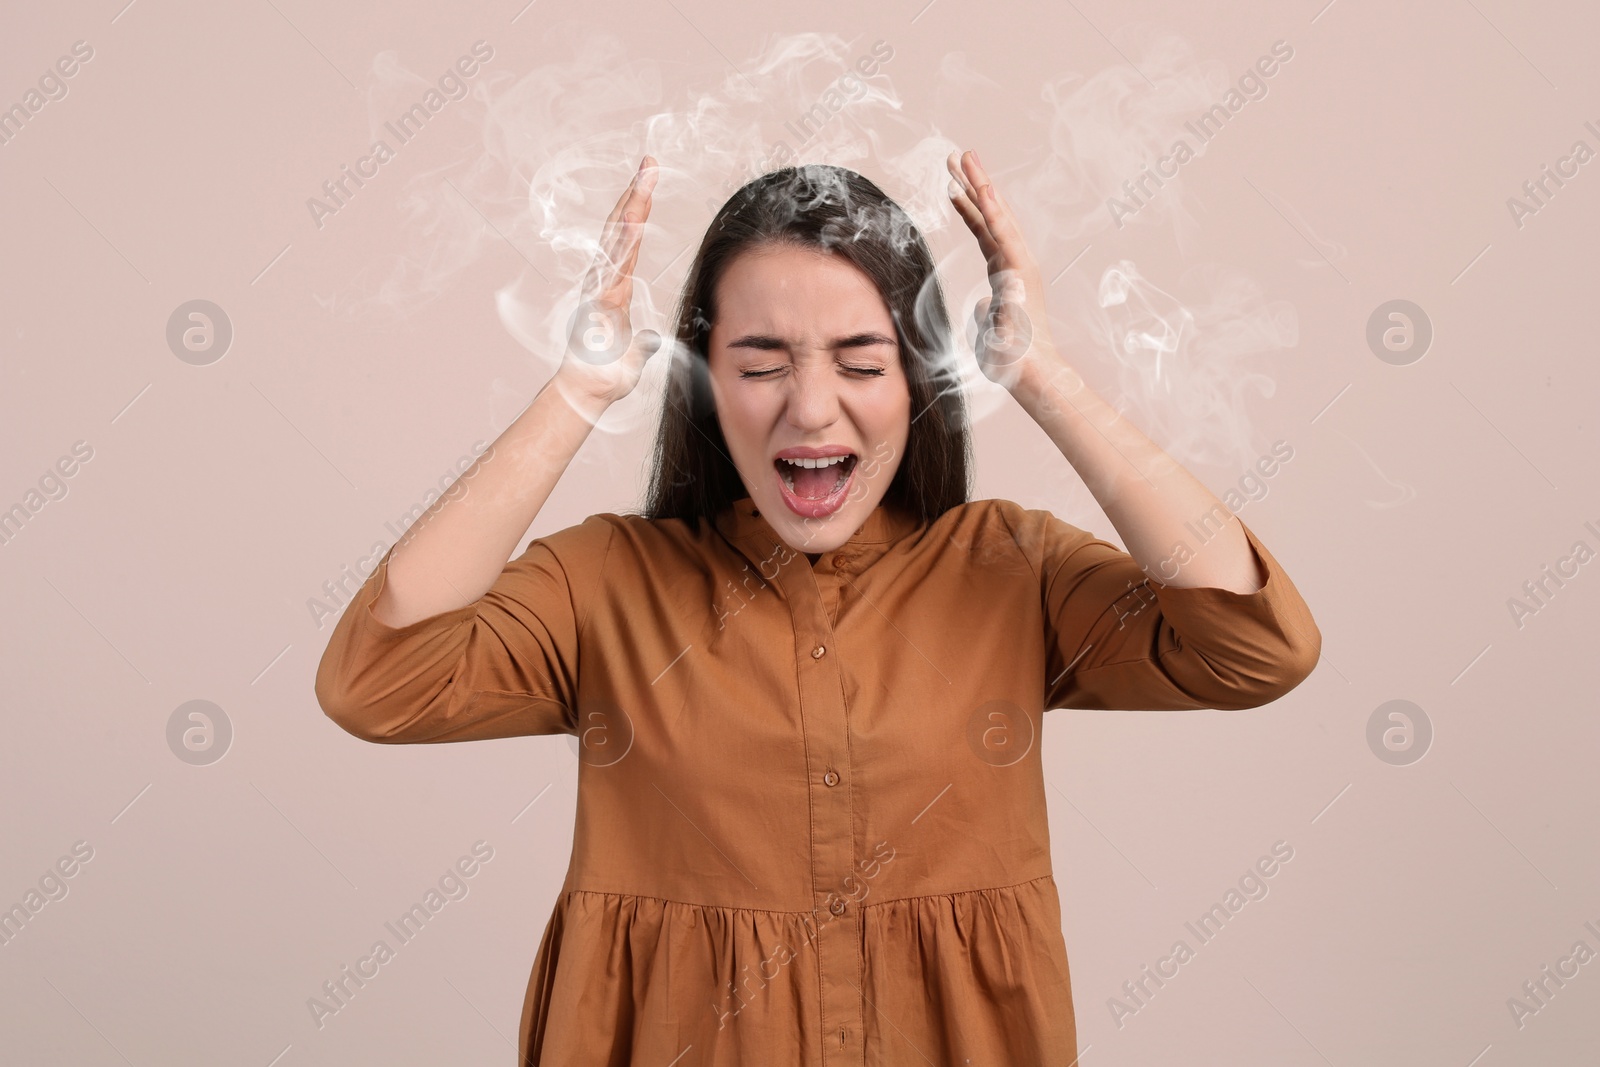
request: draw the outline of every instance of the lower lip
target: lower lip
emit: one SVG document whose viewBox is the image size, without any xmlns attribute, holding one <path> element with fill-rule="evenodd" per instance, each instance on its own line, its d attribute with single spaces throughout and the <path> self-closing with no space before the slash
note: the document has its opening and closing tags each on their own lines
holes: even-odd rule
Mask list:
<svg viewBox="0 0 1600 1067">
<path fill-rule="evenodd" d="M 789 490 L 781 472 L 774 466 L 774 475 L 784 502 L 793 513 L 808 518 L 821 518 L 832 514 L 842 507 L 853 483 L 856 470 L 859 466 L 858 460 L 844 481 L 839 487 L 827 496 L 814 500 L 800 497 Z"/>
</svg>

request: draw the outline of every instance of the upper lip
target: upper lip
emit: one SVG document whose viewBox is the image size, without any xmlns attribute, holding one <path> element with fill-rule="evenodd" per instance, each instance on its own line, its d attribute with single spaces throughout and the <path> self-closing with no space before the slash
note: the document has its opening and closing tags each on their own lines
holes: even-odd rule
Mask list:
<svg viewBox="0 0 1600 1067">
<path fill-rule="evenodd" d="M 844 455 L 849 456 L 857 455 L 854 450 L 844 446 L 836 445 L 827 445 L 818 447 L 797 446 L 783 449 L 776 453 L 775 459 L 824 458 Z"/>
</svg>

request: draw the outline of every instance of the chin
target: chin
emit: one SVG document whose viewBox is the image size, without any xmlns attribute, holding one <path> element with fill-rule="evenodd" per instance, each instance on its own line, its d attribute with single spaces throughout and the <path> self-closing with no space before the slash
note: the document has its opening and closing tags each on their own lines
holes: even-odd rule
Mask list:
<svg viewBox="0 0 1600 1067">
<path fill-rule="evenodd" d="M 772 493 L 765 502 L 756 502 L 763 516 L 790 548 L 798 552 L 821 553 L 832 551 L 844 545 L 859 529 L 878 504 L 879 499 L 864 497 L 858 493 L 856 499 L 847 499 L 834 510 L 822 516 L 801 515 L 792 509 L 782 494 Z"/>
<path fill-rule="evenodd" d="M 797 489 L 797 472 L 780 458 L 773 457 L 755 480 L 746 479 L 747 490 L 752 483 L 757 487 L 750 495 L 770 526 L 792 550 L 818 554 L 835 550 L 852 538 L 882 501 L 893 470 L 873 461 L 862 467 L 855 452 L 838 446 L 827 454 L 846 457 L 835 466 L 838 481 L 823 493 L 814 484 Z"/>
</svg>

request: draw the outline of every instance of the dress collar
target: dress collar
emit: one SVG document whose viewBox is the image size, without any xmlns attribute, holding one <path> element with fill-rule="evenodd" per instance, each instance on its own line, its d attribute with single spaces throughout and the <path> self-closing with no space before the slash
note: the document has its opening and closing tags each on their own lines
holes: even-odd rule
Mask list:
<svg viewBox="0 0 1600 1067">
<path fill-rule="evenodd" d="M 819 564 L 852 561 L 858 569 L 880 556 L 896 543 L 922 525 L 916 517 L 886 503 L 881 503 L 867 517 L 860 528 L 838 549 L 820 554 Z M 749 557 L 754 551 L 758 557 L 764 557 L 783 543 L 766 519 L 760 515 L 751 497 L 745 496 L 726 507 L 716 519 L 715 527 Z"/>
</svg>

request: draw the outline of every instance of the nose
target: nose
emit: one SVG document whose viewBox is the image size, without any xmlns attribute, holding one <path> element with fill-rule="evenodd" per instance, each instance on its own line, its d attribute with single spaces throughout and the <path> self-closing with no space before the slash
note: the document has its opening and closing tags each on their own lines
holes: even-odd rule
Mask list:
<svg viewBox="0 0 1600 1067">
<path fill-rule="evenodd" d="M 786 406 L 786 416 L 791 425 L 802 434 L 818 432 L 834 424 L 839 418 L 838 382 L 831 358 L 797 361 L 794 373 L 790 376 Z"/>
</svg>

